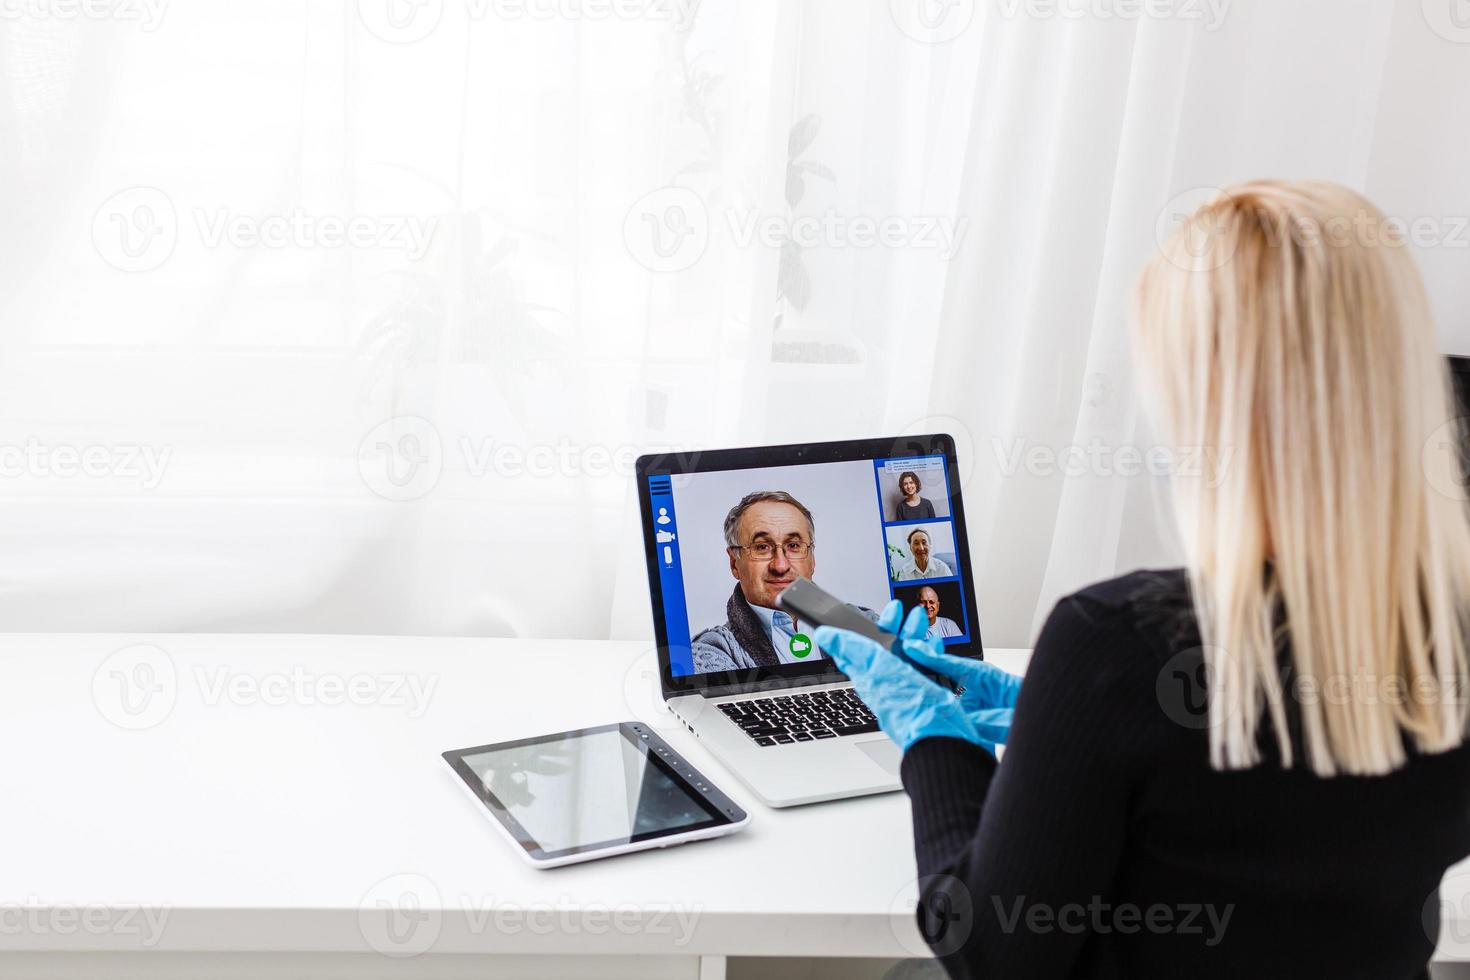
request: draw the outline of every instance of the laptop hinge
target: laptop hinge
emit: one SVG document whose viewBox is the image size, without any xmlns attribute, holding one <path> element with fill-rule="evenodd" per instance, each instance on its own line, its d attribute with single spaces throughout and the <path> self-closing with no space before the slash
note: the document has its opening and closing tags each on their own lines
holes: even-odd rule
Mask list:
<svg viewBox="0 0 1470 980">
<path fill-rule="evenodd" d="M 750 693 L 766 693 L 847 682 L 846 676 L 839 673 L 825 674 L 791 678 L 773 678 L 752 682 L 713 686 L 702 688 L 697 693 L 706 698 L 711 698 Z"/>
</svg>

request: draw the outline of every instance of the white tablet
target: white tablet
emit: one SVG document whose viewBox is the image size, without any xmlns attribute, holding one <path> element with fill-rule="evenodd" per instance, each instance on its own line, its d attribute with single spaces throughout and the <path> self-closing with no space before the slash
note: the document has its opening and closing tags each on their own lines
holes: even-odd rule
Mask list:
<svg viewBox="0 0 1470 980">
<path fill-rule="evenodd" d="M 485 815 L 511 840 L 518 852 L 536 867 L 546 868 L 726 835 L 746 827 L 750 815 L 689 764 L 647 726 L 634 721 L 615 724 L 445 752 L 442 756 Z"/>
</svg>

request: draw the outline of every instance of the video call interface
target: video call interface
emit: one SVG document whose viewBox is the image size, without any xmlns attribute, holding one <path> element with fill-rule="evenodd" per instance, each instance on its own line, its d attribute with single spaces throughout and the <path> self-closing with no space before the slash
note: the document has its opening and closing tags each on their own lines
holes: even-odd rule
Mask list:
<svg viewBox="0 0 1470 980">
<path fill-rule="evenodd" d="M 649 477 L 651 516 L 673 675 L 677 676 L 809 664 L 825 659 L 811 638 L 816 625 L 797 621 L 776 606 L 776 595 L 798 577 L 806 577 L 873 620 L 896 597 L 907 611 L 922 604 L 929 619 L 928 635 L 951 645 L 971 641 L 944 455 L 925 455 Z"/>
</svg>

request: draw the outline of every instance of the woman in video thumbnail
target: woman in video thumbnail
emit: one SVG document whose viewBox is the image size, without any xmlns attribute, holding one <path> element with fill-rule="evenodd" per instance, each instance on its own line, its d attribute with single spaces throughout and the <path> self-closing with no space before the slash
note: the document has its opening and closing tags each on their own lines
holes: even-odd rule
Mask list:
<svg viewBox="0 0 1470 980">
<path fill-rule="evenodd" d="M 909 533 L 907 540 L 910 556 L 902 559 L 895 554 L 893 578 L 896 581 L 915 580 L 949 577 L 955 574 L 944 561 L 932 555 L 930 538 L 926 531 L 917 528 Z"/>
<path fill-rule="evenodd" d="M 922 482 L 915 471 L 905 471 L 900 474 L 898 483 L 901 496 L 894 506 L 892 520 L 901 521 L 924 519 L 932 519 L 937 516 L 933 501 L 920 496 Z"/>
</svg>

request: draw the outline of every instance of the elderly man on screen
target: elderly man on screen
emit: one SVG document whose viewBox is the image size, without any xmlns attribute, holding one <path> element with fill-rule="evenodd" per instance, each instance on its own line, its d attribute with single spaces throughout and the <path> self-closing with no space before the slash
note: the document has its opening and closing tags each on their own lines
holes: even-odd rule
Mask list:
<svg viewBox="0 0 1470 980">
<path fill-rule="evenodd" d="M 909 533 L 907 540 L 912 557 L 894 559 L 893 577 L 895 581 L 927 579 L 953 576 L 953 572 L 944 561 L 932 555 L 929 535 L 924 530 L 916 528 Z"/>
<path fill-rule="evenodd" d="M 960 636 L 964 633 L 954 620 L 938 615 L 941 607 L 940 599 L 936 590 L 928 586 L 919 589 L 917 597 L 918 605 L 925 609 L 928 619 L 928 627 L 926 638 L 939 638 Z"/>
<path fill-rule="evenodd" d="M 765 490 L 747 494 L 728 512 L 723 527 L 730 570 L 737 583 L 726 605 L 727 622 L 701 631 L 692 638 L 692 660 L 695 673 L 767 667 L 817 661 L 824 657 L 808 638 L 813 625 L 799 625 L 790 614 L 776 607 L 776 597 L 799 576 L 813 578 L 815 567 L 814 521 L 809 510 L 786 491 Z M 872 620 L 877 618 L 873 610 L 852 606 Z"/>
</svg>

